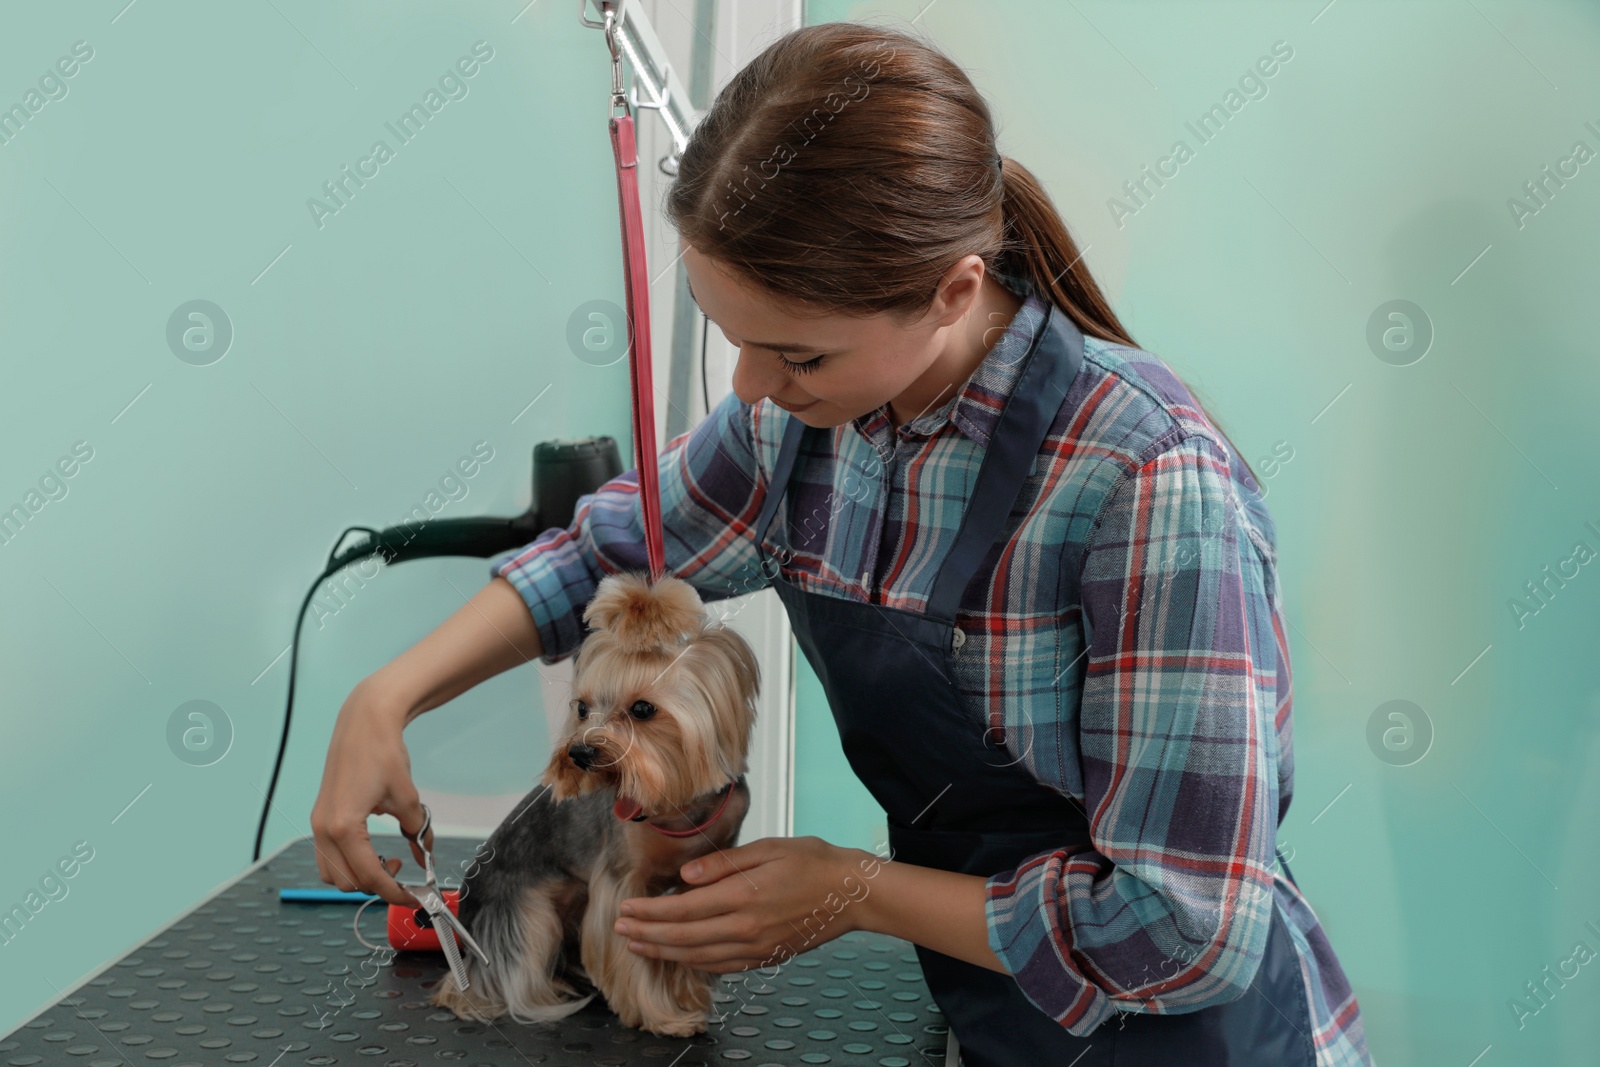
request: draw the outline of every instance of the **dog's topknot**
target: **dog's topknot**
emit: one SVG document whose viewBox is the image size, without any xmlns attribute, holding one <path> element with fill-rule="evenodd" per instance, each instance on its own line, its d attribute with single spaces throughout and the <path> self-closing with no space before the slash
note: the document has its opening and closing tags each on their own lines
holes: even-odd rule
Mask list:
<svg viewBox="0 0 1600 1067">
<path fill-rule="evenodd" d="M 601 581 L 583 616 L 585 624 L 608 632 L 626 652 L 642 652 L 675 649 L 699 634 L 705 626 L 706 616 L 702 602 L 694 589 L 681 579 L 665 575 L 653 585 L 643 573 L 624 572 L 608 576 Z"/>
</svg>

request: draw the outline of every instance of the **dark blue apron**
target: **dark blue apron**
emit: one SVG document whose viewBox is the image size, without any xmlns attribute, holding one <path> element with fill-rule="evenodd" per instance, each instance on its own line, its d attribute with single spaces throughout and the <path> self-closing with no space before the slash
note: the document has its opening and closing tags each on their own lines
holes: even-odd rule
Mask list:
<svg viewBox="0 0 1600 1067">
<path fill-rule="evenodd" d="M 1044 785 L 993 742 L 959 699 L 948 657 L 956 655 L 965 636 L 954 624 L 960 599 L 1002 531 L 1082 359 L 1083 336 L 1067 316 L 1051 305 L 991 439 L 957 536 L 935 579 L 926 614 L 807 592 L 784 580 L 778 561 L 763 559 L 801 648 L 824 686 L 851 768 L 887 813 L 889 841 L 895 861 L 986 877 L 1011 869 L 1030 855 L 1055 848 L 1084 846 L 1091 840 L 1087 821 L 1078 803 Z M 1013 977 L 917 946 L 927 985 L 960 1045 L 963 1067 L 1080 1067 L 1182 1064 L 1197 1067 L 1315 1067 L 1308 1004 L 1299 959 L 1275 905 L 1264 957 L 1251 989 L 1239 1000 L 1181 1014 L 1118 1013 L 1086 1037 L 1075 1036 L 1028 1000 Z M 781 504 L 806 425 L 793 417 L 787 427 L 757 529 L 758 544 Z"/>
</svg>

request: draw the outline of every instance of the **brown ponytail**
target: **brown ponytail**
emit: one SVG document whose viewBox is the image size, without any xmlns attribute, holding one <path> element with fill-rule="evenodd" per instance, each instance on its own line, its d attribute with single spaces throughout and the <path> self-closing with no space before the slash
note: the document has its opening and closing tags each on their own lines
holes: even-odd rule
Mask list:
<svg viewBox="0 0 1600 1067">
<path fill-rule="evenodd" d="M 1014 160 L 1004 160 L 1003 212 L 1007 229 L 1007 247 L 1020 273 L 1071 317 L 1083 332 L 1130 347 L 1138 347 L 1115 315 L 1082 259 L 1070 232 L 1042 186 L 1026 167 Z"/>
<path fill-rule="evenodd" d="M 664 208 L 682 240 L 766 290 L 792 314 L 890 314 L 905 323 L 925 313 L 946 270 L 963 255 L 979 254 L 990 271 L 1025 277 L 1089 336 L 1137 348 L 1094 280 L 1058 211 L 1032 172 L 1011 158 L 999 168 L 991 109 L 962 69 L 930 42 L 892 28 L 848 22 L 831 22 L 794 30 L 765 48 L 722 89 L 688 141 Z"/>
<path fill-rule="evenodd" d="M 1085 264 L 1061 216 L 1034 175 L 1015 160 L 1004 159 L 1004 212 L 1008 229 L 1007 245 L 1022 268 L 1021 273 L 1073 319 L 1083 333 L 1130 347 L 1138 348 L 1118 319 Z M 1228 438 L 1220 423 L 1208 413 L 1198 396 L 1184 382 L 1204 416 L 1226 440 L 1230 452 L 1243 463 L 1255 488 L 1260 483 L 1250 464 Z"/>
</svg>

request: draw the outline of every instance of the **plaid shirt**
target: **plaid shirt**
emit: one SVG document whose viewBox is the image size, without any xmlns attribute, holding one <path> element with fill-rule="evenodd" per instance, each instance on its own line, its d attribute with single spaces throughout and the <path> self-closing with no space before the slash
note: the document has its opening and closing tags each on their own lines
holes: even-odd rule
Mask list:
<svg viewBox="0 0 1600 1067">
<path fill-rule="evenodd" d="M 966 591 L 957 618 L 968 639 L 951 662 L 963 702 L 1039 780 L 1078 799 L 1090 819 L 1092 847 L 1044 852 L 987 879 L 986 917 L 991 947 L 1032 1002 L 1075 1034 L 1088 1034 L 1117 1011 L 1189 1012 L 1245 994 L 1264 952 L 1272 905 L 1281 910 L 1302 964 L 1319 1067 L 1370 1064 L 1357 1002 L 1311 906 L 1275 867 L 1275 829 L 1292 796 L 1291 686 L 1286 629 L 1277 585 L 1274 525 L 1249 474 L 1165 363 L 1146 352 L 1086 336 L 1083 362 L 994 552 Z M 883 407 L 803 443 L 792 475 L 790 524 L 773 523 L 765 553 L 784 558 L 784 577 L 809 592 L 923 611 L 939 565 L 953 540 L 1001 409 L 1042 318 L 1043 299 L 1022 286 L 1027 298 L 1012 324 L 957 394 L 897 429 Z M 764 400 L 751 407 L 729 393 L 697 428 L 669 442 L 658 457 L 667 566 L 712 601 L 765 587 L 753 532 L 789 414 Z M 572 523 L 491 564 L 528 602 L 549 663 L 571 654 L 583 639 L 581 612 L 605 574 L 647 568 L 636 470 L 629 470 L 581 500 Z"/>
</svg>

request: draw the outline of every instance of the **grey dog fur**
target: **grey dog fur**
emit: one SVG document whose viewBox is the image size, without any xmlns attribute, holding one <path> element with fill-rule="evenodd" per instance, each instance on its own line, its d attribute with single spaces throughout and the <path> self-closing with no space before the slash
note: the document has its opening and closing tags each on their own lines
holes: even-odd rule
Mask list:
<svg viewBox="0 0 1600 1067">
<path fill-rule="evenodd" d="M 480 851 L 486 857 L 472 867 L 460 890 L 459 917 L 494 964 L 490 970 L 531 968 L 520 918 L 529 894 L 538 893 L 548 898 L 563 919 L 561 944 L 539 946 L 545 956 L 543 972 L 561 999 L 534 1014 L 513 1013 L 521 1022 L 554 1021 L 582 1009 L 598 992 L 579 960 L 582 922 L 597 864 L 611 864 L 610 875 L 620 880 L 629 861 L 623 835 L 655 831 L 621 821 L 613 814 L 616 788 L 603 787 L 564 801 L 554 801 L 545 785 L 532 790 L 493 832 Z M 734 845 L 749 802 L 750 790 L 742 774 L 733 787 L 735 794 L 705 841 L 685 843 L 696 854 Z M 487 993 L 489 1002 L 504 1006 L 496 980 L 470 952 L 464 952 L 474 986 L 466 997 Z M 663 895 L 685 887 L 674 868 L 647 879 L 647 895 Z M 722 801 L 719 794 L 706 794 L 682 812 L 700 826 Z"/>
</svg>

